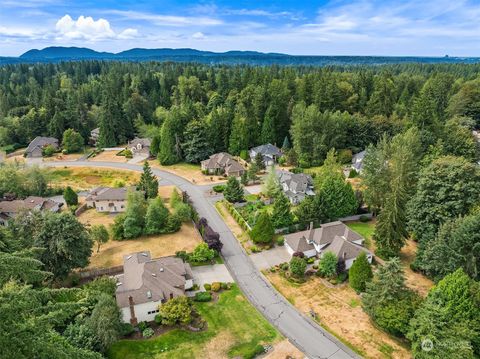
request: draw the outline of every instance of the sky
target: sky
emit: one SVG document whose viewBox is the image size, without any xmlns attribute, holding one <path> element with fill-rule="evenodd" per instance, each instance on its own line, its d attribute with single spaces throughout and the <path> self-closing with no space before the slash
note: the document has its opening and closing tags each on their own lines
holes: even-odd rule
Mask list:
<svg viewBox="0 0 480 359">
<path fill-rule="evenodd" d="M 54 0 L 0 0 L 0 56 L 17 56 L 30 49 L 51 46 L 81 46 L 100 51 L 117 52 L 136 47 L 151 48 L 191 48 L 221 52 L 231 50 L 249 50 L 284 53 L 298 55 L 370 55 L 405 56 L 480 56 L 480 0 L 425 0 L 403 1 L 382 0 L 320 1 L 283 0 L 271 1 L 228 1 L 98 0 L 94 1 Z"/>
</svg>

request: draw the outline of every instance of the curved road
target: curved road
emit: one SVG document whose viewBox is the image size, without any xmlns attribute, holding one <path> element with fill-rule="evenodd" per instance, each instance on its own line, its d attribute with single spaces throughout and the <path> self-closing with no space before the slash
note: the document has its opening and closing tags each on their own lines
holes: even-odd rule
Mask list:
<svg viewBox="0 0 480 359">
<path fill-rule="evenodd" d="M 160 185 L 174 184 L 182 190 L 187 191 L 199 216 L 206 218 L 213 229 L 220 233 L 221 239 L 224 245 L 222 251 L 225 263 L 231 274 L 243 292 L 254 306 L 285 336 L 309 358 L 353 359 L 359 356 L 309 318 L 300 313 L 275 289 L 255 266 L 214 207 L 214 199 L 207 199 L 204 194 L 205 187 L 195 185 L 183 178 L 169 172 L 152 168 L 153 173 L 160 178 Z M 142 171 L 142 166 L 125 163 L 77 161 L 64 161 L 60 162 L 43 162 L 41 166 L 57 167 L 70 166 L 93 167 L 106 167 L 137 171 Z"/>
</svg>

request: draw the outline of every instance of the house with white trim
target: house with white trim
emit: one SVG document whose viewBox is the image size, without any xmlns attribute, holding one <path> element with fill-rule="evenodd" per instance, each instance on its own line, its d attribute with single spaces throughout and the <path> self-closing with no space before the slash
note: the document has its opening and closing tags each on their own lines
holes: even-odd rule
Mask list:
<svg viewBox="0 0 480 359">
<path fill-rule="evenodd" d="M 361 252 L 365 252 L 370 264 L 373 258 L 373 254 L 363 246 L 364 238 L 340 221 L 322 224 L 319 228 L 313 228 L 313 223 L 311 223 L 309 229 L 291 234 L 285 236 L 285 246 L 289 254 L 292 255 L 296 252 L 301 252 L 308 258 L 317 256 L 321 258 L 325 252 L 333 252 L 339 259 L 343 258 L 347 271 Z"/>
<path fill-rule="evenodd" d="M 130 254 L 124 256 L 123 274 L 117 276 L 116 291 L 116 301 L 122 313 L 122 321 L 135 325 L 143 321 L 153 321 L 158 313 L 161 305 L 171 299 L 176 297 L 185 295 L 185 290 L 189 289 L 193 287 L 193 275 L 189 264 L 184 262 L 181 258 L 175 257 L 164 257 L 156 259 L 152 259 L 149 251 Z"/>
</svg>

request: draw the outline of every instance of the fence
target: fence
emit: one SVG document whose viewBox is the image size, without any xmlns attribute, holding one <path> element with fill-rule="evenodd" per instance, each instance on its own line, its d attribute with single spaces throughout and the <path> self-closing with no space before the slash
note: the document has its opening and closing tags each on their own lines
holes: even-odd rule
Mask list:
<svg viewBox="0 0 480 359">
<path fill-rule="evenodd" d="M 226 207 L 229 212 L 235 220 L 245 231 L 250 232 L 252 229 L 245 219 L 242 216 L 236 209 L 234 205 L 227 201 L 224 201 Z"/>
<path fill-rule="evenodd" d="M 88 209 L 86 208 L 88 208 L 86 203 L 83 204 L 79 207 L 76 209 L 74 214 L 78 217 L 79 216 L 84 212 Z"/>
<path fill-rule="evenodd" d="M 110 275 L 114 275 L 123 273 L 123 265 L 119 265 L 121 266 L 117 266 L 108 268 L 104 268 L 80 269 L 78 273 L 81 279 L 86 280 L 93 279 L 101 276 Z"/>
</svg>

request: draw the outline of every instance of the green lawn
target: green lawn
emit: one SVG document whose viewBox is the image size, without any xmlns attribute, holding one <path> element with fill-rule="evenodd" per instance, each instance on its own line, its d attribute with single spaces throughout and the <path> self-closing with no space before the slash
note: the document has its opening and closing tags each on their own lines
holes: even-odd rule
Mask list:
<svg viewBox="0 0 480 359">
<path fill-rule="evenodd" d="M 221 293 L 217 303 L 194 303 L 196 309 L 208 323 L 208 330 L 196 333 L 177 329 L 164 334 L 158 337 L 147 340 L 122 340 L 115 343 L 108 352 L 108 357 L 112 359 L 175 358 L 200 358 L 205 356 L 205 352 L 209 352 L 209 357 L 250 357 L 256 347 L 260 344 L 273 343 L 281 339 L 280 335 L 252 306 L 241 293 L 235 285 L 229 290 Z"/>
<path fill-rule="evenodd" d="M 369 248 L 371 243 L 372 243 L 372 236 L 374 232 L 375 228 L 375 223 L 371 221 L 369 222 L 362 222 L 356 221 L 358 222 L 352 222 L 346 223 L 349 228 L 350 228 L 361 235 L 365 240 L 365 245 L 368 249 Z"/>
</svg>

